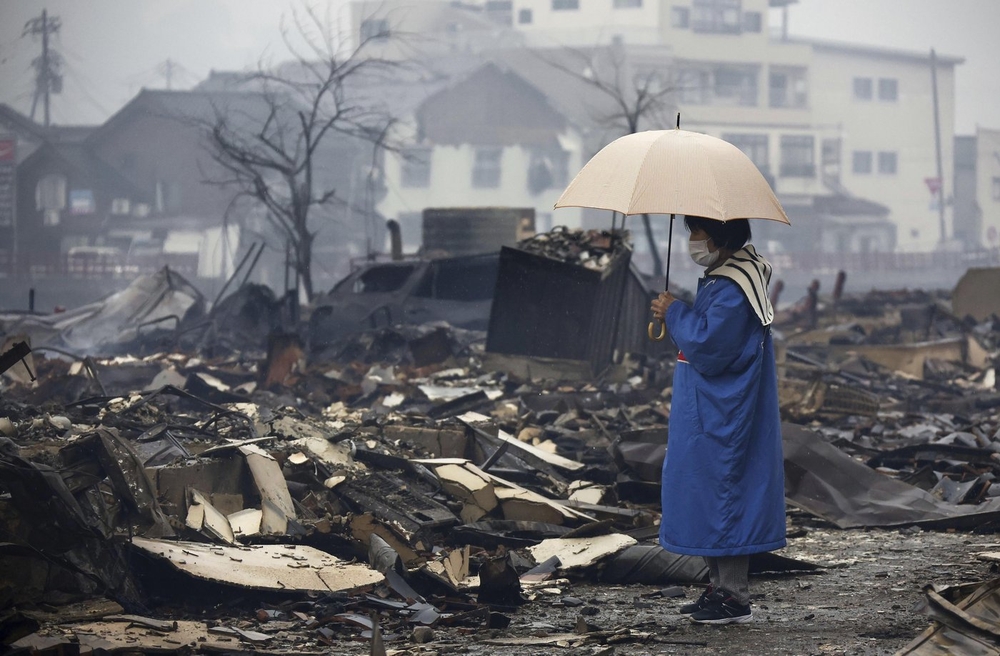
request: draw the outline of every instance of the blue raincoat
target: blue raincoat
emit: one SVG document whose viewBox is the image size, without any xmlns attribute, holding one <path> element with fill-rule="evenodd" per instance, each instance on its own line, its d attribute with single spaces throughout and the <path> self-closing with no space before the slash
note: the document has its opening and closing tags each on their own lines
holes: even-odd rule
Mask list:
<svg viewBox="0 0 1000 656">
<path fill-rule="evenodd" d="M 664 317 L 667 329 L 680 351 L 674 377 L 667 452 L 662 471 L 662 513 L 660 543 L 669 552 L 712 557 L 746 555 L 785 547 L 785 518 L 783 462 L 775 360 L 771 335 L 747 298 L 754 295 L 729 278 L 709 275 L 700 279 L 694 306 L 674 301 Z"/>
</svg>

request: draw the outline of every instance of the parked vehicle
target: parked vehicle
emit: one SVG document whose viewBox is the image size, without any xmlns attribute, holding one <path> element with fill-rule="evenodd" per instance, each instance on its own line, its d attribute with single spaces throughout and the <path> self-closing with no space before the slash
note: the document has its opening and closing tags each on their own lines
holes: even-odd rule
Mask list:
<svg viewBox="0 0 1000 656">
<path fill-rule="evenodd" d="M 323 346 L 353 332 L 399 324 L 420 324 L 444 320 L 455 327 L 486 331 L 498 270 L 499 252 L 435 259 L 411 259 L 367 264 L 344 278 L 329 292 L 316 300 L 310 319 L 310 338 L 313 346 Z"/>
</svg>

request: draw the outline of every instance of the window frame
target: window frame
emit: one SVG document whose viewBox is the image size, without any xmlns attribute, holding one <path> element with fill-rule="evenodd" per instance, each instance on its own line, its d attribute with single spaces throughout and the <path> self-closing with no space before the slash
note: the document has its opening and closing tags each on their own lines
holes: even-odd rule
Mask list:
<svg viewBox="0 0 1000 656">
<path fill-rule="evenodd" d="M 879 151 L 877 155 L 877 171 L 879 175 L 898 175 L 898 153 L 895 151 Z M 890 167 L 885 165 L 891 161 L 891 170 L 889 170 Z"/>
<path fill-rule="evenodd" d="M 736 106 L 749 107 L 756 107 L 759 103 L 759 70 L 735 66 L 716 66 L 712 72 L 712 105 L 727 105 L 729 101 L 735 99 Z M 720 75 L 731 75 L 736 84 L 720 84 Z M 747 81 L 751 81 L 752 85 L 743 85 Z"/>
<path fill-rule="evenodd" d="M 770 174 L 770 160 L 769 135 L 760 133 L 724 133 L 721 138 L 740 149 L 755 165 L 766 176 Z"/>
<path fill-rule="evenodd" d="M 867 150 L 852 150 L 852 174 L 857 175 L 871 175 L 874 170 L 874 160 L 873 151 Z M 864 161 L 866 163 L 861 166 L 858 165 Z"/>
<path fill-rule="evenodd" d="M 478 189 L 495 189 L 501 187 L 502 172 L 503 148 L 498 146 L 483 146 L 474 148 L 471 187 Z M 494 162 L 487 162 L 480 156 L 489 154 L 495 155 Z"/>
<path fill-rule="evenodd" d="M 874 98 L 874 88 L 873 79 L 870 77 L 854 77 L 852 85 L 852 96 L 854 100 L 868 102 L 872 101 Z M 861 93 L 859 92 L 867 86 L 867 92 Z M 858 86 L 860 82 L 862 86 Z"/>
<path fill-rule="evenodd" d="M 518 25 L 527 25 L 533 23 L 533 10 L 530 8 L 520 8 L 518 11 Z"/>
<path fill-rule="evenodd" d="M 789 135 L 780 135 L 779 146 L 779 175 L 783 178 L 816 178 L 815 143 L 815 135 Z M 791 159 L 799 159 L 794 157 L 789 157 L 790 152 L 795 154 L 798 150 L 800 154 L 808 151 L 808 157 L 802 157 L 803 162 L 787 161 Z"/>
<path fill-rule="evenodd" d="M 432 148 L 425 146 L 412 146 L 403 149 L 400 155 L 400 186 L 404 188 L 429 188 L 432 171 Z M 422 162 L 415 162 L 413 155 L 426 157 Z"/>
<path fill-rule="evenodd" d="M 675 5 L 671 7 L 671 14 L 670 18 L 671 22 L 671 27 L 677 29 L 690 29 L 690 8 L 688 7 Z"/>
<path fill-rule="evenodd" d="M 363 42 L 371 40 L 378 40 L 390 38 L 391 28 L 388 18 L 377 18 L 372 17 L 361 20 L 359 31 L 360 40 Z M 371 28 L 372 25 L 379 27 L 375 32 Z"/>
<path fill-rule="evenodd" d="M 877 89 L 877 94 L 879 102 L 898 102 L 898 78 L 878 78 Z M 886 91 L 891 88 L 892 89 L 891 96 Z"/>
<path fill-rule="evenodd" d="M 768 68 L 768 107 L 780 109 L 808 109 L 808 71 L 803 67 L 790 67 L 778 66 Z M 779 87 L 774 84 L 776 78 L 784 78 L 785 85 Z M 800 85 L 802 90 L 797 90 Z"/>
<path fill-rule="evenodd" d="M 742 34 L 742 0 L 692 0 L 691 13 L 691 28 L 694 33 L 726 34 Z"/>
</svg>

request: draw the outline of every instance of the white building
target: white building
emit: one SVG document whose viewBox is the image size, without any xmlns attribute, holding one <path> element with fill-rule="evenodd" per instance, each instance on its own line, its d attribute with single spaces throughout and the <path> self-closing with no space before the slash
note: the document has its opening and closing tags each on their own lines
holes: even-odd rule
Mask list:
<svg viewBox="0 0 1000 656">
<path fill-rule="evenodd" d="M 904 52 L 877 47 L 791 38 L 781 28 L 774 35 L 768 23 L 773 11 L 794 12 L 794 0 L 491 0 L 480 5 L 449 5 L 411 0 L 411 7 L 437 7 L 448 16 L 444 27 L 431 33 L 460 57 L 472 57 L 498 45 L 531 53 L 566 45 L 575 52 L 608 44 L 627 53 L 630 74 L 657 75 L 674 90 L 669 102 L 681 113 L 681 126 L 727 139 L 742 148 L 766 174 L 796 225 L 799 244 L 786 244 L 786 248 L 862 253 L 892 251 L 922 252 L 954 247 L 952 197 L 954 125 L 954 70 L 961 58 L 938 55 L 933 77 L 930 52 Z M 512 68 L 550 96 L 550 103 L 572 119 L 583 143 L 579 164 L 570 163 L 570 175 L 595 151 L 590 141 L 599 131 L 565 96 L 567 86 L 558 90 L 535 71 Z M 402 10 L 366 17 L 370 4 L 355 13 L 355 25 L 367 35 L 375 28 L 410 33 Z M 473 188 L 444 190 L 441 198 L 435 177 L 426 201 L 439 205 L 451 198 L 479 205 L 494 202 L 497 192 Z M 456 146 L 453 153 L 434 152 L 433 168 L 452 181 L 458 173 L 443 173 L 451 166 L 474 166 L 473 155 Z M 524 166 L 530 157 L 503 155 L 505 179 L 515 175 L 513 167 Z M 405 203 L 418 212 L 419 195 L 407 192 Z M 933 191 L 943 186 L 944 219 Z M 788 235 L 766 228 L 767 239 L 784 240 Z M 390 217 L 394 208 L 391 202 L 380 208 Z M 524 55 L 499 56 L 509 62 Z M 935 139 L 935 109 L 940 142 Z M 616 136 L 603 133 L 603 144 Z M 419 21 L 425 30 L 429 13 Z M 643 129 L 668 126 L 647 123 Z"/>
<path fill-rule="evenodd" d="M 995 251 L 1000 249 L 1000 131 L 978 127 L 974 135 L 957 137 L 955 141 L 955 176 L 954 180 L 955 202 L 955 233 L 968 244 L 975 244 Z"/>
</svg>

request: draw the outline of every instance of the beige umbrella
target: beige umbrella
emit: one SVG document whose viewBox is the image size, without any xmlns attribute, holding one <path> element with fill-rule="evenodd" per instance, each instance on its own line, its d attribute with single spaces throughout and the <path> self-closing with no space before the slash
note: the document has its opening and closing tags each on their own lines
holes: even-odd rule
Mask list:
<svg viewBox="0 0 1000 656">
<path fill-rule="evenodd" d="M 673 218 L 678 214 L 697 216 L 723 221 L 735 219 L 769 219 L 789 224 L 789 220 L 768 183 L 752 161 L 736 146 L 715 137 L 678 129 L 639 132 L 622 137 L 604 147 L 585 165 L 556 202 L 555 207 L 584 207 L 617 211 L 625 215 L 644 214 L 671 214 L 670 234 L 672 239 Z M 654 322 L 649 324 L 649 338 L 664 339 L 665 327 L 661 325 L 658 337 L 654 335 Z M 666 281 L 669 286 L 669 253 L 668 249 Z"/>
</svg>

